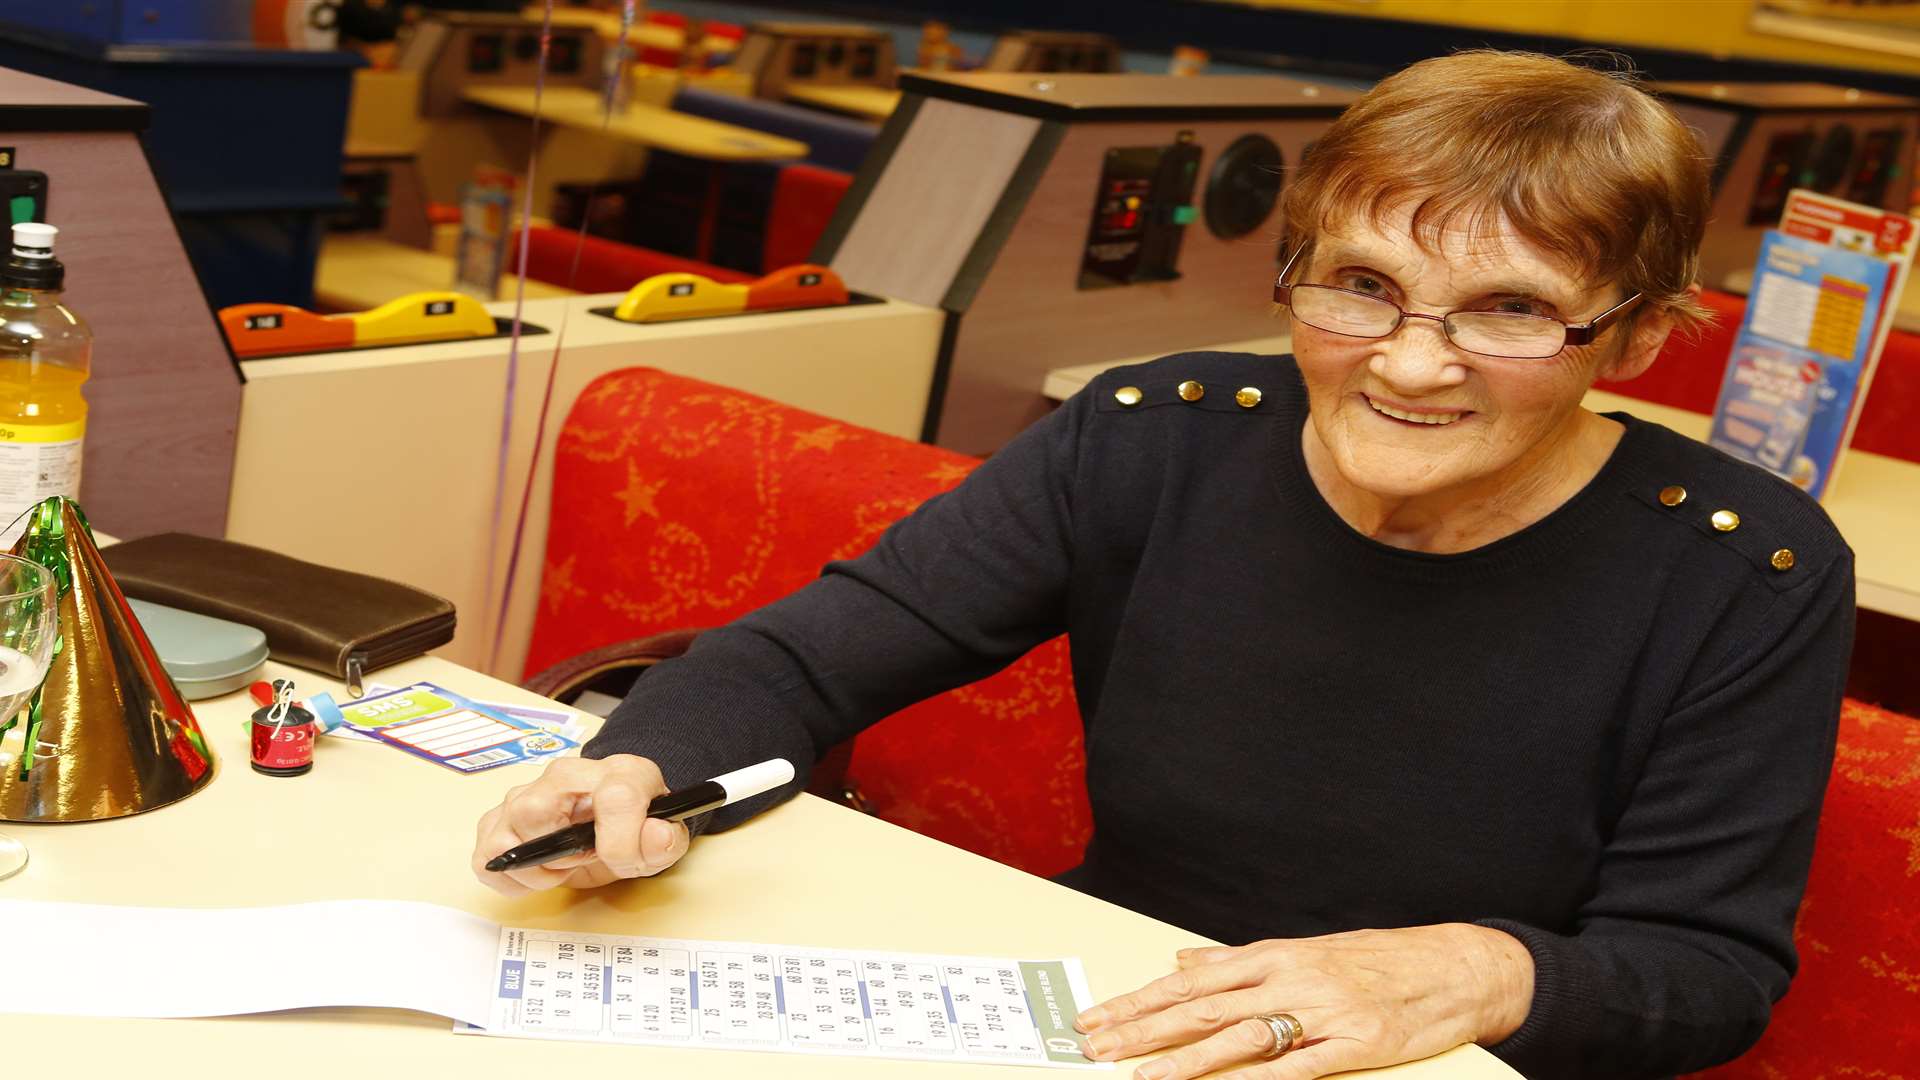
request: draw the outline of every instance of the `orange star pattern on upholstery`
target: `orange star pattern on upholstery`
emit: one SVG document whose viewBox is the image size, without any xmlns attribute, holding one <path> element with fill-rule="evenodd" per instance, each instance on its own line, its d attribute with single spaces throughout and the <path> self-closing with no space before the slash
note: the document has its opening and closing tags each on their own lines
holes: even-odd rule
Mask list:
<svg viewBox="0 0 1920 1080">
<path fill-rule="evenodd" d="M 793 448 L 796 452 L 801 450 L 816 449 L 831 453 L 838 444 L 848 438 L 848 430 L 838 425 L 827 425 L 797 434 L 794 439 Z"/>
<path fill-rule="evenodd" d="M 630 528 L 642 514 L 656 519 L 660 516 L 655 502 L 656 497 L 665 485 L 664 481 L 647 484 L 639 475 L 632 461 L 627 461 L 627 486 L 614 495 L 625 507 L 624 525 Z"/>
</svg>

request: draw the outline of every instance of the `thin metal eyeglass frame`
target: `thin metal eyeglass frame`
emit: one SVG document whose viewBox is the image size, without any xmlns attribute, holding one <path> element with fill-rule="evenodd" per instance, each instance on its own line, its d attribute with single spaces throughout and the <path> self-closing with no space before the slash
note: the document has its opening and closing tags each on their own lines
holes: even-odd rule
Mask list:
<svg viewBox="0 0 1920 1080">
<path fill-rule="evenodd" d="M 1392 328 L 1380 335 L 1359 335 L 1318 327 L 1326 332 L 1367 340 L 1379 340 L 1390 337 L 1403 326 L 1407 317 L 1437 321 L 1449 342 L 1467 352 L 1502 359 L 1550 359 L 1569 346 L 1583 346 L 1591 343 L 1599 334 L 1641 302 L 1644 294 L 1637 292 L 1585 323 L 1570 324 L 1549 316 L 1510 312 L 1489 312 L 1458 309 L 1437 315 L 1408 311 L 1386 298 L 1334 286 L 1314 284 L 1292 285 L 1286 283 L 1286 279 L 1305 248 L 1304 244 L 1295 250 L 1275 280 L 1272 299 L 1292 310 L 1292 290 L 1297 287 L 1344 293 L 1386 305 L 1398 312 L 1398 318 Z M 1466 348 L 1455 340 L 1446 320 L 1455 314 L 1477 314 L 1558 323 L 1564 330 L 1564 339 L 1560 349 L 1544 356 L 1524 357 L 1482 352 Z"/>
</svg>

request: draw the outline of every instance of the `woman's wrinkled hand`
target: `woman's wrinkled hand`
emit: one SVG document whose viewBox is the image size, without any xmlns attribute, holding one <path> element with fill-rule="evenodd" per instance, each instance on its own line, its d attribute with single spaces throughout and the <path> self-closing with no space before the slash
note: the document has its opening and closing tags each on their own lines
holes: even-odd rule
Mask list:
<svg viewBox="0 0 1920 1080">
<path fill-rule="evenodd" d="M 509 790 L 500 805 L 487 812 L 478 822 L 471 869 L 480 882 L 509 897 L 557 887 L 594 888 L 616 880 L 655 875 L 676 863 L 689 849 L 687 826 L 646 816 L 651 801 L 668 790 L 657 764 L 642 757 L 618 754 L 599 760 L 570 757 L 553 759 L 537 779 Z M 484 868 L 489 859 L 526 841 L 586 820 L 595 822 L 595 849 L 537 866 L 524 866 L 496 873 Z"/>
<path fill-rule="evenodd" d="M 1531 1005 L 1534 969 L 1526 946 L 1504 932 L 1468 924 L 1444 924 L 1388 930 L 1364 930 L 1306 939 L 1268 940 L 1242 946 L 1181 950 L 1177 972 L 1081 1013 L 1075 1026 L 1088 1035 L 1089 1054 L 1097 1060 L 1118 1060 L 1167 1048 L 1178 1048 L 1138 1067 L 1139 1080 L 1180 1080 L 1235 1066 L 1246 1066 L 1226 1074 L 1236 1080 L 1296 1080 L 1426 1058 L 1467 1042 L 1496 1043 L 1519 1028 Z M 1275 1035 L 1259 1015 L 1290 1013 L 1305 1029 L 1299 1047 L 1270 1060 Z"/>
</svg>

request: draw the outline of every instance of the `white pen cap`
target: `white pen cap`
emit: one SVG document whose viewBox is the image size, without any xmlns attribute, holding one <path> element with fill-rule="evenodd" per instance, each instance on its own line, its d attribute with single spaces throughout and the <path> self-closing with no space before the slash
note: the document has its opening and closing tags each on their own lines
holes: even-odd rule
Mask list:
<svg viewBox="0 0 1920 1080">
<path fill-rule="evenodd" d="M 791 762 L 783 758 L 776 758 L 712 778 L 713 782 L 722 786 L 727 794 L 727 803 L 731 804 L 785 785 L 794 779 L 795 771 Z"/>
</svg>

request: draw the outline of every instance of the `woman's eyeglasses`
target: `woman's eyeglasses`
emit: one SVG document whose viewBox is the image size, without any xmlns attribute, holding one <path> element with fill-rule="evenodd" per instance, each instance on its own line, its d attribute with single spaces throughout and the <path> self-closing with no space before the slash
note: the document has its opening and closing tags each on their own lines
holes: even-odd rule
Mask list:
<svg viewBox="0 0 1920 1080">
<path fill-rule="evenodd" d="M 1409 317 L 1439 322 L 1448 340 L 1464 351 L 1491 357 L 1518 359 L 1545 359 L 1558 355 L 1566 346 L 1584 346 L 1639 303 L 1643 294 L 1636 293 L 1586 323 L 1570 325 L 1552 317 L 1515 312 L 1458 310 L 1439 316 L 1406 311 L 1393 302 L 1382 297 L 1327 285 L 1309 284 L 1287 285 L 1286 280 L 1304 248 L 1297 249 L 1275 281 L 1273 300 L 1288 307 L 1295 318 L 1309 326 L 1345 336 L 1374 339 L 1392 336 Z"/>
</svg>

